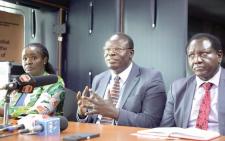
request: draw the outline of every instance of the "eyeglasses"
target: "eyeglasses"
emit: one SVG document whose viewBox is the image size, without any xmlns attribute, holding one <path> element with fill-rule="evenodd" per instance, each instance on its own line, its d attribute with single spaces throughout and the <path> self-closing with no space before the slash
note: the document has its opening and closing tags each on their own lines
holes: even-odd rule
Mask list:
<svg viewBox="0 0 225 141">
<path fill-rule="evenodd" d="M 128 49 L 132 49 L 133 48 L 129 48 L 115 47 L 103 47 L 103 49 L 105 52 L 106 53 L 110 53 L 108 52 L 114 51 L 116 53 L 120 53 L 124 50 Z"/>
</svg>

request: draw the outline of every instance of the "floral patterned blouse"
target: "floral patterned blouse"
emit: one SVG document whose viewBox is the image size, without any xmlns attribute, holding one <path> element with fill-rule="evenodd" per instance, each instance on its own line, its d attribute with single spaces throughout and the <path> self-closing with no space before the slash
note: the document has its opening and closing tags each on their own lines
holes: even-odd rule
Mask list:
<svg viewBox="0 0 225 141">
<path fill-rule="evenodd" d="M 62 78 L 58 76 L 58 82 L 53 84 L 37 87 L 35 87 L 33 93 L 31 94 L 27 94 L 27 95 L 24 101 L 23 106 L 15 106 L 15 105 L 19 99 L 22 93 L 17 93 L 17 91 L 16 90 L 11 93 L 10 98 L 9 116 L 13 118 L 15 118 L 22 114 L 43 114 L 52 116 L 53 115 L 58 115 L 61 111 L 62 113 L 62 108 L 64 100 L 65 94 L 65 87 L 64 82 Z M 0 106 L 4 107 L 5 102 L 5 97 L 3 97 L 3 98 L 0 102 Z M 47 71 L 42 75 L 48 75 Z"/>
</svg>

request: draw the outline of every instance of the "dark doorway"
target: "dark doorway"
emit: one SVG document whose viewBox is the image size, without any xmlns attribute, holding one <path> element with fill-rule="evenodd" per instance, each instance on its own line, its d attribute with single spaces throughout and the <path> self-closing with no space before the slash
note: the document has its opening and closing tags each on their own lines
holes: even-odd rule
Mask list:
<svg viewBox="0 0 225 141">
<path fill-rule="evenodd" d="M 223 0 L 188 0 L 188 39 L 190 39 L 194 34 L 199 33 L 208 33 L 218 37 L 220 40 L 222 44 L 222 49 L 225 54 L 225 11 L 224 9 L 225 5 L 225 1 Z M 223 60 L 221 65 L 225 68 L 225 56 L 224 54 Z"/>
</svg>

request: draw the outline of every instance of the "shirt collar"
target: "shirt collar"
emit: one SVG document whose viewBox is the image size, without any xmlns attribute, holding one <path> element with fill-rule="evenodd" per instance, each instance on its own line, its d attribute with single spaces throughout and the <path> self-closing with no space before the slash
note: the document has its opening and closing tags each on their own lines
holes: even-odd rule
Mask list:
<svg viewBox="0 0 225 141">
<path fill-rule="evenodd" d="M 217 71 L 216 75 L 213 75 L 215 76 L 210 79 L 211 80 L 205 81 L 201 80 L 198 76 L 196 76 L 197 86 L 196 88 L 198 88 L 204 83 L 209 83 L 207 82 L 213 83 L 217 88 L 219 84 L 219 81 L 221 72 L 221 68 L 220 66 L 218 73 Z"/>
<path fill-rule="evenodd" d="M 126 82 L 127 79 L 131 70 L 133 64 L 131 61 L 131 63 L 128 68 L 127 68 L 117 76 L 121 77 L 119 78 L 122 79 L 123 82 Z M 115 75 L 111 69 L 111 77 L 112 75 L 111 79 L 114 80 L 114 79 L 116 75 L 116 73 Z"/>
<path fill-rule="evenodd" d="M 45 71 L 43 75 L 48 75 L 50 74 Z"/>
</svg>

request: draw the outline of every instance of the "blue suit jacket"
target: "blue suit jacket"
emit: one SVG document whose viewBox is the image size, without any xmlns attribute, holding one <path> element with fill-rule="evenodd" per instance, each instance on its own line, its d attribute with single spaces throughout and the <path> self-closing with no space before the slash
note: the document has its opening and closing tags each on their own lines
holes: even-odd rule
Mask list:
<svg viewBox="0 0 225 141">
<path fill-rule="evenodd" d="M 167 96 L 167 100 L 165 109 L 163 117 L 160 126 L 163 127 L 178 127 L 187 128 L 191 111 L 193 99 L 194 97 L 196 84 L 197 84 L 195 75 L 192 75 L 192 76 L 174 81 L 171 85 L 169 92 Z M 221 74 L 219 83 L 218 96 L 218 117 L 219 131 L 221 135 L 225 135 L 225 69 L 221 68 Z"/>
<path fill-rule="evenodd" d="M 119 118 L 118 121 L 118 125 L 124 126 L 128 126 L 141 127 L 151 128 L 159 126 L 163 113 L 165 107 L 166 97 L 165 91 L 165 87 L 162 76 L 160 72 L 152 69 L 143 68 L 138 66 L 134 63 L 133 64 L 131 71 L 129 75 L 120 100 L 117 106 L 120 110 Z M 103 98 L 111 77 L 111 71 L 109 70 L 98 75 L 93 79 L 92 90 L 97 91 L 99 96 Z M 92 123 L 96 123 L 98 114 L 94 114 L 88 116 L 87 122 Z"/>
</svg>

